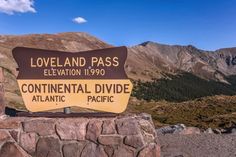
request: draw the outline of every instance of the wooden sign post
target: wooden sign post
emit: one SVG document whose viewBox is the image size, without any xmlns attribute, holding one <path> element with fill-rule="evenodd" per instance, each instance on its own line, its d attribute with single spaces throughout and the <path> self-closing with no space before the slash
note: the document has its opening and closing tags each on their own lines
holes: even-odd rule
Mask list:
<svg viewBox="0 0 236 157">
<path fill-rule="evenodd" d="M 4 85 L 3 87 L 4 83 L 4 76 L 2 67 L 0 67 L 0 116 L 4 114 L 5 114 L 5 110 L 4 97 Z"/>
<path fill-rule="evenodd" d="M 127 57 L 127 48 L 123 47 L 103 49 L 81 52 L 74 53 L 35 49 L 19 47 L 13 50 L 13 55 L 19 67 L 19 73 L 17 79 L 18 83 L 25 105 L 29 111 L 34 112 L 77 106 L 96 110 L 117 113 L 121 113 L 126 109 L 131 92 L 133 87 L 131 81 L 128 79 L 124 69 L 124 65 Z"/>
</svg>

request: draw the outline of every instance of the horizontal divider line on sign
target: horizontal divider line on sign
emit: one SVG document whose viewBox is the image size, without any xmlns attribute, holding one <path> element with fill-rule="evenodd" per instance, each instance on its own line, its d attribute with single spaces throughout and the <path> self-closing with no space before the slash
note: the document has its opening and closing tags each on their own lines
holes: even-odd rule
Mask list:
<svg viewBox="0 0 236 157">
<path fill-rule="evenodd" d="M 18 117 L 38 117 L 55 118 L 68 118 L 85 117 L 94 118 L 111 117 L 116 117 L 121 115 L 122 114 L 117 114 L 105 112 L 82 112 L 66 114 L 62 112 L 54 112 L 56 113 L 48 112 L 38 112 L 34 113 L 24 112 L 19 112 L 15 115 Z"/>
</svg>

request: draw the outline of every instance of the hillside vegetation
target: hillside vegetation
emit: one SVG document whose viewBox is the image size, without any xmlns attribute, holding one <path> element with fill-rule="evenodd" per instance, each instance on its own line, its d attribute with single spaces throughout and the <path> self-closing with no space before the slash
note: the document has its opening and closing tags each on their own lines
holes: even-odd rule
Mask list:
<svg viewBox="0 0 236 157">
<path fill-rule="evenodd" d="M 236 93 L 236 77 L 234 76 L 229 77 L 228 80 L 230 84 L 220 82 L 212 80 L 209 80 L 203 79 L 194 75 L 190 73 L 181 73 L 183 74 L 175 75 L 169 75 L 168 74 L 166 78 L 159 79 L 155 79 L 152 81 L 143 82 L 139 80 L 132 83 L 134 83 L 134 87 L 133 91 L 132 96 L 149 101 L 153 100 L 155 101 L 164 100 L 168 101 L 177 102 L 185 101 L 207 96 L 222 95 L 235 95 Z"/>
<path fill-rule="evenodd" d="M 203 129 L 212 128 L 229 128 L 236 125 L 236 96 L 225 96 L 222 95 L 218 96 L 212 96 L 208 97 L 200 98 L 194 100 L 178 103 L 163 101 L 152 102 L 140 101 L 131 101 L 128 107 L 127 112 L 131 112 L 138 113 L 145 111 L 147 113 L 151 114 L 154 121 L 156 127 L 158 127 L 170 124 L 175 124 L 182 123 L 188 126 L 193 126 L 198 127 Z"/>
</svg>

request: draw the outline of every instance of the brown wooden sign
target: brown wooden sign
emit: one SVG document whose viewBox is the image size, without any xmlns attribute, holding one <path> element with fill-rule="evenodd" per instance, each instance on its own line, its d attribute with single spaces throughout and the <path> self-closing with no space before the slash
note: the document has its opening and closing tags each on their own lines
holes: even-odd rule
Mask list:
<svg viewBox="0 0 236 157">
<path fill-rule="evenodd" d="M 28 48 L 18 47 L 13 50 L 13 55 L 19 67 L 19 73 L 17 79 L 21 93 L 27 109 L 33 112 L 76 106 L 98 110 L 102 111 L 118 113 L 122 112 L 126 109 L 132 89 L 132 85 L 125 72 L 124 66 L 127 56 L 127 47 L 121 47 L 95 50 L 75 53 L 36 49 Z"/>
</svg>

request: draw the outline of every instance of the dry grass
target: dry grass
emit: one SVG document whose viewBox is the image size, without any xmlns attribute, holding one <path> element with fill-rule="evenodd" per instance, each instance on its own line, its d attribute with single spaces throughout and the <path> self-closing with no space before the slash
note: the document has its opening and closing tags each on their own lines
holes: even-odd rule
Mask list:
<svg viewBox="0 0 236 157">
<path fill-rule="evenodd" d="M 195 100 L 178 103 L 173 103 L 165 101 L 152 102 L 138 101 L 130 103 L 127 111 L 137 113 L 142 112 L 146 112 L 152 115 L 156 128 L 168 124 L 173 124 L 182 123 L 188 126 L 194 126 L 205 129 L 210 127 L 213 128 L 227 128 L 233 126 L 231 125 L 236 125 L 236 96 L 211 96 L 213 97 L 208 97 L 196 99 Z"/>
</svg>

